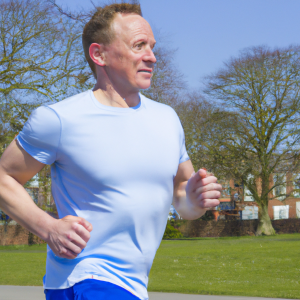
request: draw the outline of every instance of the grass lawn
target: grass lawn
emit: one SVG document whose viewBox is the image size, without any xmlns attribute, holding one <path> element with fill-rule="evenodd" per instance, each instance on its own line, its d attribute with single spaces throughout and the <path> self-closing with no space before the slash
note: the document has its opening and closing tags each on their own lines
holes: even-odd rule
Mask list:
<svg viewBox="0 0 300 300">
<path fill-rule="evenodd" d="M 163 241 L 157 253 L 149 279 L 149 291 L 155 291 L 202 294 L 252 296 L 290 298 L 300 298 L 300 234 L 288 234 L 268 237 L 203 238 L 187 240 Z"/>
<path fill-rule="evenodd" d="M 42 279 L 45 273 L 46 253 L 46 244 L 40 244 L 42 245 L 24 246 L 0 246 L 0 285 L 22 285 L 24 286 L 29 285 L 34 286 L 38 286 L 42 285 Z"/>
<path fill-rule="evenodd" d="M 202 294 L 233 295 L 290 298 L 300 298 L 300 234 L 292 234 L 269 237 L 207 238 L 163 241 L 157 253 L 149 279 L 149 291 L 155 291 Z M 41 285 L 43 276 L 45 271 L 46 245 L 37 245 L 33 246 L 14 246 L 0 247 L 0 285 Z"/>
</svg>

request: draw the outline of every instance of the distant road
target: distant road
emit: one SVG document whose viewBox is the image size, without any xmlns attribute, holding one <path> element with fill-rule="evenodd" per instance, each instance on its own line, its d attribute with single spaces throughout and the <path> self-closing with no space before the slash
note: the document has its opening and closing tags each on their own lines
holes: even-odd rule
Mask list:
<svg viewBox="0 0 300 300">
<path fill-rule="evenodd" d="M 42 287 L 31 287 L 25 286 L 27 287 L 17 286 L 0 286 L 0 299 L 3 300 L 45 300 L 43 289 Z M 256 297 L 222 296 L 218 296 L 196 295 L 174 294 L 168 293 L 153 293 L 149 292 L 149 300 L 286 300 L 288 299 L 276 298 L 260 298 Z"/>
</svg>

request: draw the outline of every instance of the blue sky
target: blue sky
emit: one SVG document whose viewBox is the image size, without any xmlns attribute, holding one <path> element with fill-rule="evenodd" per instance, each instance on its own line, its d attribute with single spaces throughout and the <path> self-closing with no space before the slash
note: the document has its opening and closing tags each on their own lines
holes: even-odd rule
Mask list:
<svg viewBox="0 0 300 300">
<path fill-rule="evenodd" d="M 168 40 L 172 48 L 178 48 L 175 59 L 175 63 L 180 71 L 184 74 L 189 87 L 193 89 L 199 88 L 202 77 L 218 70 L 226 60 L 233 56 L 237 56 L 240 50 L 250 46 L 267 45 L 271 47 L 285 47 L 291 44 L 300 44 L 300 0 L 294 0 L 178 0 L 140 0 L 143 14 L 153 28 L 161 30 Z M 71 9 L 89 8 L 93 6 L 86 0 L 57 0 L 59 4 L 67 5 Z M 94 0 L 94 3 L 100 5 L 108 1 Z"/>
</svg>

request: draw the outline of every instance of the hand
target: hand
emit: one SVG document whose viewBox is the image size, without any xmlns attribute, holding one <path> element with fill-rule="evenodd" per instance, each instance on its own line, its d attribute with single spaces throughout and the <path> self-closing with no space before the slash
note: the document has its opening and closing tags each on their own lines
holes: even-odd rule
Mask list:
<svg viewBox="0 0 300 300">
<path fill-rule="evenodd" d="M 87 221 L 83 218 L 70 215 L 58 220 L 55 219 L 51 228 L 50 227 L 49 236 L 46 241 L 54 253 L 56 255 L 63 258 L 73 259 L 77 257 L 86 246 L 87 243 L 90 238 L 90 233 L 92 230 L 92 225 Z"/>
<path fill-rule="evenodd" d="M 198 172 L 194 173 L 188 181 L 186 188 L 186 193 L 191 205 L 192 205 L 195 210 L 208 210 L 209 208 L 217 206 L 220 203 L 218 199 L 221 195 L 222 186 L 219 184 L 217 184 L 217 178 L 211 175 L 209 175 L 205 169 L 200 169 Z"/>
</svg>

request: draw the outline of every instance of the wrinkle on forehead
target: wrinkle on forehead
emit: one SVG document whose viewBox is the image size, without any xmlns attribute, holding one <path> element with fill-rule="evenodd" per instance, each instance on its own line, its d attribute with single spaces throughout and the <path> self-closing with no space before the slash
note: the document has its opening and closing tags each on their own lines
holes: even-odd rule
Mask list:
<svg viewBox="0 0 300 300">
<path fill-rule="evenodd" d="M 123 39 L 130 39 L 134 38 L 137 34 L 142 34 L 153 37 L 154 39 L 153 33 L 151 27 L 147 21 L 139 15 L 131 14 L 121 15 L 123 14 L 117 14 L 113 22 L 113 27 L 115 34 L 115 36 Z"/>
</svg>

